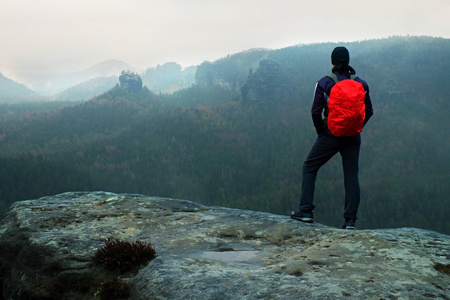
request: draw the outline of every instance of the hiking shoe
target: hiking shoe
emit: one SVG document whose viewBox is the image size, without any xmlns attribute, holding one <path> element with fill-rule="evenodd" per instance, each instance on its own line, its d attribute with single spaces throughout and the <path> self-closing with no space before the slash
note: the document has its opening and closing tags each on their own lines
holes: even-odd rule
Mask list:
<svg viewBox="0 0 450 300">
<path fill-rule="evenodd" d="M 291 216 L 292 219 L 298 220 L 302 222 L 309 223 L 313 223 L 313 212 L 303 212 L 299 211 L 299 212 L 292 211 L 290 216 Z"/>
<path fill-rule="evenodd" d="M 346 219 L 344 225 L 341 227 L 344 229 L 355 230 L 356 228 L 356 220 L 354 219 Z"/>
</svg>

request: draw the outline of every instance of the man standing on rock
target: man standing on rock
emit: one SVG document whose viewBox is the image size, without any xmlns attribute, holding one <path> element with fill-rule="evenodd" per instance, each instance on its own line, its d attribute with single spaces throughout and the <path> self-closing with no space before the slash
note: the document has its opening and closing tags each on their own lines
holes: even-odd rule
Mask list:
<svg viewBox="0 0 450 300">
<path fill-rule="evenodd" d="M 360 198 L 360 189 L 358 176 L 359 166 L 359 156 L 361 141 L 360 132 L 373 113 L 368 84 L 356 75 L 355 71 L 349 64 L 350 58 L 348 50 L 344 47 L 336 47 L 331 53 L 332 73 L 322 78 L 316 83 L 314 99 L 311 112 L 314 125 L 316 129 L 318 136 L 308 156 L 303 165 L 302 174 L 302 186 L 299 210 L 291 212 L 291 218 L 312 224 L 314 207 L 313 203 L 316 177 L 319 170 L 326 162 L 339 152 L 341 156 L 344 174 L 345 200 L 344 219 L 345 217 L 344 229 L 355 229 Z M 356 115 L 356 121 L 348 121 L 341 112 L 336 112 L 335 106 L 340 106 L 342 102 L 348 108 L 359 105 L 359 111 Z M 351 101 L 359 101 L 360 105 L 347 104 Z M 340 130 L 345 127 L 352 127 L 345 129 L 343 133 Z M 335 123 L 343 120 L 343 125 Z"/>
</svg>

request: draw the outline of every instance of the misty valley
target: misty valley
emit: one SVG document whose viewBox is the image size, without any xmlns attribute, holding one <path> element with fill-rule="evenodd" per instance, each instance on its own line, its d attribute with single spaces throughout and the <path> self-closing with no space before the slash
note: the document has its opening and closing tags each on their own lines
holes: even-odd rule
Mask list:
<svg viewBox="0 0 450 300">
<path fill-rule="evenodd" d="M 323 43 L 272 50 L 258 49 L 245 51 L 183 70 L 175 62 L 129 77 L 123 72 L 111 77 L 93 78 L 51 95 L 43 96 L 0 75 L 0 209 L 6 209 L 12 202 L 70 191 L 103 191 L 139 194 L 192 200 L 202 204 L 262 211 L 285 215 L 297 208 L 300 195 L 301 167 L 316 136 L 310 113 L 314 86 L 317 80 L 331 71 L 330 52 L 336 44 Z M 360 164 L 361 202 L 358 228 L 418 227 L 450 234 L 450 135 L 448 131 L 448 89 L 450 62 L 450 40 L 430 37 L 392 37 L 344 44 L 351 52 L 350 63 L 369 84 L 375 114 L 363 131 Z M 344 189 L 340 157 L 336 156 L 318 172 L 315 200 L 317 223 L 339 227 L 342 222 Z"/>
</svg>

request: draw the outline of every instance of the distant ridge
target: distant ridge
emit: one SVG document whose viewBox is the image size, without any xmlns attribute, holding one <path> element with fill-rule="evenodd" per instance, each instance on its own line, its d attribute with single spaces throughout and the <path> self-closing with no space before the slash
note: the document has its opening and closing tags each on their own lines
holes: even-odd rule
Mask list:
<svg viewBox="0 0 450 300">
<path fill-rule="evenodd" d="M 85 81 L 67 89 L 62 92 L 57 94 L 50 97 L 51 100 L 62 101 L 86 101 L 90 99 L 95 96 L 102 94 L 108 90 L 112 88 L 119 82 L 117 74 L 105 77 L 98 77 Z"/>
<path fill-rule="evenodd" d="M 110 59 L 99 63 L 80 71 L 58 74 L 29 74 L 24 76 L 24 80 L 27 85 L 31 87 L 31 89 L 43 95 L 49 96 L 57 94 L 67 89 L 86 81 L 96 78 L 103 77 L 118 76 L 122 70 L 136 71 L 136 68 L 122 61 L 114 59 Z"/>
<path fill-rule="evenodd" d="M 38 96 L 38 94 L 24 85 L 6 77 L 0 72 L 0 103 L 20 101 L 21 100 L 26 100 L 32 97 Z"/>
</svg>

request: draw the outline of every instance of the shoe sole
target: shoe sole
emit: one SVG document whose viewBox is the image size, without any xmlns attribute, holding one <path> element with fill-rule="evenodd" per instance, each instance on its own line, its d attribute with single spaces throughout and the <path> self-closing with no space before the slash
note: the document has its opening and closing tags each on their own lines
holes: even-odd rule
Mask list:
<svg viewBox="0 0 450 300">
<path fill-rule="evenodd" d="M 348 230 L 354 230 L 357 228 L 354 226 L 346 226 L 345 229 Z"/>
<path fill-rule="evenodd" d="M 297 217 L 291 216 L 291 218 L 305 223 L 313 223 L 313 219 L 308 217 Z"/>
</svg>

